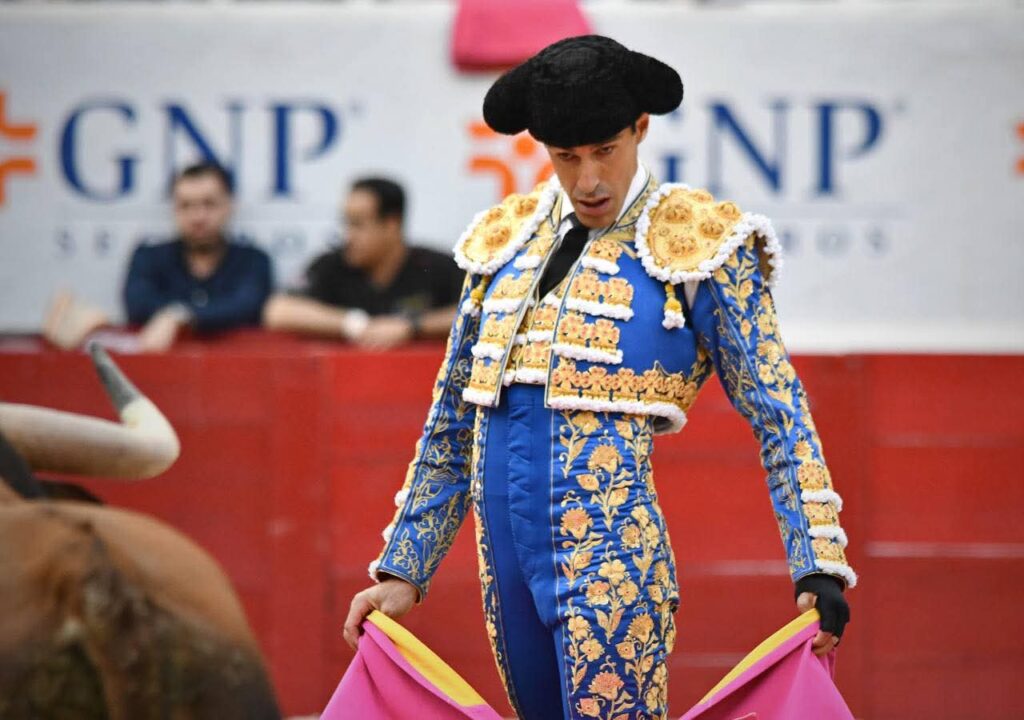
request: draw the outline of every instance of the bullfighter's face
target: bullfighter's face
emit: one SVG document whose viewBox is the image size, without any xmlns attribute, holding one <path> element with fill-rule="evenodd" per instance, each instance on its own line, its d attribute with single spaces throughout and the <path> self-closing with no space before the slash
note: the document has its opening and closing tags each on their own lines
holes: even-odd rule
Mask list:
<svg viewBox="0 0 1024 720">
<path fill-rule="evenodd" d="M 638 167 L 638 146 L 646 136 L 649 124 L 649 115 L 643 114 L 632 127 L 628 127 L 604 142 L 568 148 L 546 145 L 556 174 L 563 188 L 569 196 L 578 219 L 584 226 L 594 229 L 607 227 L 613 224 L 621 212 L 631 183 Z"/>
</svg>

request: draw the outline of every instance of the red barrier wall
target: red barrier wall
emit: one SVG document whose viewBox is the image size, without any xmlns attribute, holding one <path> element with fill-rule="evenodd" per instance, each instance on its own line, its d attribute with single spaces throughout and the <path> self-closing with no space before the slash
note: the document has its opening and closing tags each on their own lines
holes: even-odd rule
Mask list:
<svg viewBox="0 0 1024 720">
<path fill-rule="evenodd" d="M 187 342 L 168 355 L 119 358 L 132 380 L 163 409 L 182 437 L 181 460 L 161 478 L 134 484 L 88 483 L 106 501 L 152 513 L 191 535 L 222 562 L 236 585 L 269 660 L 278 693 L 288 714 L 313 713 L 322 708 L 352 655 L 339 634 L 351 595 L 367 584 L 366 565 L 376 555 L 428 404 L 441 347 L 427 344 L 388 354 L 361 353 L 330 345 L 252 332 L 202 344 Z M 1024 409 L 1024 357 L 910 356 L 796 357 L 837 486 L 847 502 L 843 517 L 861 586 L 850 594 L 853 619 L 839 656 L 838 683 L 859 718 L 1017 718 L 1024 707 L 1014 684 L 1024 673 L 1024 552 Z M 653 461 L 680 568 L 682 599 L 679 642 L 670 667 L 673 714 L 682 714 L 749 648 L 796 612 L 752 434 L 711 380 L 681 434 L 659 439 Z M 406 624 L 496 706 L 510 715 L 484 636 L 470 520 L 440 570 L 427 602 L 407 617 Z M 84 355 L 39 350 L 30 342 L 0 345 L 0 398 L 113 417 Z"/>
</svg>

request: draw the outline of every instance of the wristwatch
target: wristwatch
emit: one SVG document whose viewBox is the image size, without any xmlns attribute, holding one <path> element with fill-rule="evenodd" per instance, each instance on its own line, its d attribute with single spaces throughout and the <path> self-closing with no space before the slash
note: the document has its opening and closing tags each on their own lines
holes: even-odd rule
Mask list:
<svg viewBox="0 0 1024 720">
<path fill-rule="evenodd" d="M 403 310 L 401 314 L 410 324 L 412 331 L 412 337 L 415 338 L 419 337 L 422 331 L 422 311 L 418 310 Z"/>
<path fill-rule="evenodd" d="M 354 341 L 365 331 L 370 321 L 369 315 L 364 310 L 357 309 L 348 309 L 345 311 L 340 324 L 340 331 L 342 336 L 349 341 Z"/>
</svg>

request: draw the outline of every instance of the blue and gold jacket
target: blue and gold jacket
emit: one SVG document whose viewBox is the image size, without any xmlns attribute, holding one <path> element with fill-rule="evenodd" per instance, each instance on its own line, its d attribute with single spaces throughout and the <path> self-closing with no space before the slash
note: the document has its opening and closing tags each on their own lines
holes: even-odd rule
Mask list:
<svg viewBox="0 0 1024 720">
<path fill-rule="evenodd" d="M 834 491 L 804 391 L 781 340 L 771 293 L 780 265 L 780 246 L 768 218 L 740 211 L 734 203 L 716 201 L 709 192 L 677 184 L 659 185 L 651 178 L 613 227 L 589 241 L 562 284 L 543 298 L 534 298 L 538 282 L 555 245 L 565 197 L 555 177 L 527 195 L 514 194 L 477 216 L 455 246 L 456 261 L 467 273 L 461 304 L 434 387 L 432 405 L 405 482 L 395 499 L 398 511 L 384 533 L 385 548 L 370 567 L 371 578 L 381 571 L 410 581 L 423 596 L 469 507 L 473 429 L 476 408 L 496 406 L 504 387 L 514 382 L 544 384 L 547 407 L 654 416 L 655 432 L 678 432 L 706 379 L 716 372 L 732 403 L 750 423 L 761 448 L 761 457 L 793 581 L 812 573 L 829 573 L 853 587 L 857 577 L 845 559 L 846 536 L 839 524 L 840 496 Z"/>
</svg>

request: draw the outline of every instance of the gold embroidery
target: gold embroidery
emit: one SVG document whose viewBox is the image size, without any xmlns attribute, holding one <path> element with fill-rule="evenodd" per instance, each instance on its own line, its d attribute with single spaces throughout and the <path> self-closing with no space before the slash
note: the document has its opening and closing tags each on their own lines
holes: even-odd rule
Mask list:
<svg viewBox="0 0 1024 720">
<path fill-rule="evenodd" d="M 565 313 L 557 329 L 556 342 L 581 347 L 588 347 L 612 353 L 618 350 L 620 331 L 613 321 L 601 317 L 592 323 L 587 323 L 580 312 L 570 311 Z"/>
<path fill-rule="evenodd" d="M 723 241 L 728 237 L 742 216 L 739 210 L 732 202 L 715 202 L 713 196 L 706 191 L 677 188 L 662 198 L 656 207 L 650 211 L 650 223 L 646 238 L 652 259 L 657 266 L 670 272 L 683 271 L 696 271 L 701 262 L 714 258 Z"/>
<path fill-rule="evenodd" d="M 572 506 L 562 514 L 560 521 L 560 532 L 566 539 L 561 542 L 562 549 L 570 551 L 560 563 L 561 569 L 570 587 L 574 586 L 580 575 L 591 564 L 593 552 L 603 539 L 603 535 L 593 531 L 593 519 L 583 506 L 576 493 L 569 493 L 561 503 L 562 507 Z"/>
<path fill-rule="evenodd" d="M 602 302 L 609 305 L 622 306 L 627 308 L 631 307 L 634 294 L 634 288 L 625 278 L 613 277 L 606 281 L 601 281 L 597 271 L 586 267 L 573 278 L 569 288 L 569 299 L 595 303 Z"/>
<path fill-rule="evenodd" d="M 520 366 L 526 369 L 541 371 L 546 375 L 550 356 L 550 342 L 546 341 L 533 341 L 522 347 L 523 349 Z"/>
<path fill-rule="evenodd" d="M 583 490 L 590 492 L 589 502 L 598 506 L 602 512 L 606 529 L 611 530 L 614 517 L 618 514 L 618 508 L 625 504 L 629 496 L 629 488 L 633 484 L 634 476 L 622 463 L 622 457 L 616 446 L 610 442 L 602 442 L 593 449 L 587 461 L 588 473 L 577 475 L 577 481 Z"/>
<path fill-rule="evenodd" d="M 533 270 L 528 269 L 524 271 L 517 277 L 510 275 L 504 276 L 496 285 L 490 297 L 491 300 L 524 300 L 528 293 L 533 280 L 534 274 Z"/>
<path fill-rule="evenodd" d="M 631 368 L 621 368 L 612 374 L 604 366 L 596 366 L 580 371 L 572 359 L 560 358 L 551 375 L 550 392 L 552 397 L 582 397 L 614 401 L 638 401 L 642 403 L 672 403 L 685 412 L 693 404 L 700 387 L 696 381 L 688 381 L 683 373 L 667 373 L 657 362 L 655 367 L 637 375 Z"/>
<path fill-rule="evenodd" d="M 559 307 L 545 304 L 538 307 L 534 310 L 529 323 L 525 324 L 525 328 L 529 331 L 548 332 L 553 332 L 557 318 Z"/>
<path fill-rule="evenodd" d="M 827 538 L 814 538 L 811 542 L 812 548 L 816 558 L 832 562 L 846 564 L 846 559 L 843 549 L 838 543 L 831 539 Z"/>
<path fill-rule="evenodd" d="M 838 514 L 835 508 L 831 503 L 811 502 L 803 503 L 803 511 L 809 522 L 811 527 L 824 526 L 839 526 L 839 521 Z"/>
<path fill-rule="evenodd" d="M 831 489 L 831 481 L 829 472 L 826 466 L 816 461 L 811 461 L 802 463 L 797 470 L 797 476 L 801 489 L 810 491 Z"/>
<path fill-rule="evenodd" d="M 472 262 L 485 265 L 501 255 L 502 251 L 515 239 L 537 209 L 541 193 L 540 186 L 528 195 L 512 194 L 505 198 L 500 205 L 490 208 L 456 250 Z"/>
<path fill-rule="evenodd" d="M 511 314 L 503 314 L 499 315 L 488 315 L 480 333 L 480 342 L 484 344 L 492 344 L 500 346 L 504 348 L 512 337 L 515 329 L 516 316 Z"/>
<path fill-rule="evenodd" d="M 752 235 L 713 275 L 724 301 L 718 302 L 718 332 L 725 339 L 720 349 L 722 377 L 732 399 L 745 417 L 750 418 L 762 443 L 762 453 L 765 467 L 795 467 L 796 483 L 789 479 L 786 470 L 769 472 L 769 486 L 783 510 L 776 513 L 780 531 L 787 546 L 791 572 L 800 572 L 815 568 L 814 560 L 846 566 L 842 545 L 836 538 L 820 537 L 809 539 L 811 558 L 805 549 L 806 538 L 797 526 L 801 514 L 809 527 L 839 526 L 838 509 L 833 502 L 801 501 L 800 492 L 832 491 L 828 469 L 821 460 L 821 448 L 804 393 L 780 339 L 774 304 L 766 287 L 755 288 L 754 280 L 758 272 L 767 277 L 761 241 Z M 718 208 L 726 215 L 733 212 L 729 206 Z M 786 455 L 789 442 L 794 462 Z"/>
<path fill-rule="evenodd" d="M 482 392 L 491 393 L 497 388 L 500 381 L 498 374 L 500 363 L 486 359 L 475 359 L 472 366 L 472 373 L 467 386 L 470 389 Z"/>
<path fill-rule="evenodd" d="M 521 257 L 530 259 L 530 262 L 535 262 L 539 264 L 540 260 L 545 257 L 551 248 L 554 242 L 555 236 L 549 227 L 545 226 L 531 242 Z"/>
<path fill-rule="evenodd" d="M 579 608 L 573 606 L 573 601 L 571 597 L 567 602 L 568 609 L 566 615 L 569 634 L 567 652 L 570 663 L 570 677 L 574 694 L 579 688 L 581 683 L 587 674 L 588 664 L 594 662 L 599 659 L 605 649 L 595 635 L 589 621 L 583 617 Z"/>
<path fill-rule="evenodd" d="M 623 252 L 623 247 L 617 242 L 606 237 L 602 237 L 593 241 L 590 245 L 586 256 L 610 263 L 615 263 Z"/>
<path fill-rule="evenodd" d="M 601 670 L 589 684 L 588 690 L 593 696 L 581 699 L 576 706 L 577 711 L 587 717 L 597 717 L 612 720 L 628 717 L 627 711 L 635 707 L 634 698 L 628 691 L 624 690 L 624 682 L 616 671 L 615 664 L 610 660 L 606 660 L 601 666 Z"/>
</svg>

